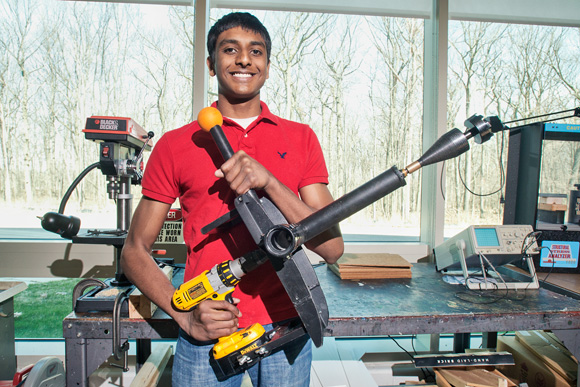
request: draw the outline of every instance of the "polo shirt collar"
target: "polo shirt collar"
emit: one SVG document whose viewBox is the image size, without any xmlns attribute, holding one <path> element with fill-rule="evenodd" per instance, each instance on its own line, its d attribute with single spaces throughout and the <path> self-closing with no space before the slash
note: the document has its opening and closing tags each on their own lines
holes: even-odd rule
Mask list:
<svg viewBox="0 0 580 387">
<path fill-rule="evenodd" d="M 279 118 L 273 114 L 271 112 L 267 106 L 263 101 L 260 101 L 261 110 L 261 114 L 259 115 L 257 120 L 251 125 L 247 128 L 248 132 L 250 130 L 254 127 L 260 122 L 264 120 L 268 121 L 275 125 L 279 125 Z M 211 106 L 215 108 L 217 108 L 217 101 L 214 101 Z M 231 121 L 230 125 L 234 122 L 230 120 L 227 121 Z"/>
</svg>

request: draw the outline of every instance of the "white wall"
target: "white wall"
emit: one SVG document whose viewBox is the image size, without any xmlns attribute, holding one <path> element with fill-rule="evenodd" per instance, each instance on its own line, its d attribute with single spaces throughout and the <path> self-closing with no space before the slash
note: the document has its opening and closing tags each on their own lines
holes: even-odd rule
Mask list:
<svg viewBox="0 0 580 387">
<path fill-rule="evenodd" d="M 0 277 L 34 278 L 67 277 L 75 278 L 80 277 L 112 278 L 115 274 L 114 251 L 112 246 L 100 245 L 74 244 L 66 240 L 59 241 L 52 241 L 0 242 Z M 410 262 L 414 262 L 427 255 L 427 246 L 415 243 L 404 244 L 394 243 L 350 243 L 345 246 L 345 253 L 384 253 L 399 254 Z M 184 245 L 157 245 L 154 247 L 167 250 L 166 257 L 175 259 L 176 263 L 185 263 L 186 250 Z M 322 259 L 312 252 L 306 252 L 313 263 L 318 263 Z"/>
</svg>

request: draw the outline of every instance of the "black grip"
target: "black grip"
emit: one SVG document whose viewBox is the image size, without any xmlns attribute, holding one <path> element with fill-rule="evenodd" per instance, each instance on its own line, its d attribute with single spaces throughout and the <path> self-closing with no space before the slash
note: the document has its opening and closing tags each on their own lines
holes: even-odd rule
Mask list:
<svg viewBox="0 0 580 387">
<path fill-rule="evenodd" d="M 229 142 L 222 129 L 220 125 L 217 125 L 210 129 L 210 134 L 211 134 L 219 150 L 223 157 L 226 161 L 232 157 L 234 153 L 232 148 Z"/>
<path fill-rule="evenodd" d="M 234 152 L 224 132 L 220 125 L 216 125 L 209 131 L 225 161 L 229 160 L 234 154 Z M 254 190 L 249 190 L 247 194 L 255 201 L 257 202 L 260 200 Z"/>
</svg>

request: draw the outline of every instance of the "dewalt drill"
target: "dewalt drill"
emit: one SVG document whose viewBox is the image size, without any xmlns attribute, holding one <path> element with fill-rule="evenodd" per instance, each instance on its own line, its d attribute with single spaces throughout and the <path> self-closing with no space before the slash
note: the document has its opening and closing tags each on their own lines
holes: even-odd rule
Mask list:
<svg viewBox="0 0 580 387">
<path fill-rule="evenodd" d="M 185 311 L 189 311 L 205 300 L 209 299 L 218 301 L 223 300 L 233 303 L 232 293 L 242 277 L 268 260 L 267 256 L 263 251 L 258 249 L 233 260 L 227 260 L 216 265 L 212 268 L 203 272 L 194 278 L 180 285 L 173 294 L 172 301 L 176 308 Z M 269 336 L 261 324 L 256 323 L 248 327 L 225 337 L 220 338 L 212 351 L 213 358 L 218 361 L 228 356 L 237 358 L 269 341 Z"/>
<path fill-rule="evenodd" d="M 186 311 L 190 310 L 206 299 L 210 299 L 218 301 L 223 300 L 233 303 L 232 293 L 242 277 L 247 273 L 269 260 L 267 256 L 262 250 L 257 249 L 241 257 L 231 260 L 227 260 L 216 265 L 212 268 L 203 272 L 194 278 L 180 285 L 174 293 L 172 300 L 174 306 L 178 309 Z"/>
</svg>

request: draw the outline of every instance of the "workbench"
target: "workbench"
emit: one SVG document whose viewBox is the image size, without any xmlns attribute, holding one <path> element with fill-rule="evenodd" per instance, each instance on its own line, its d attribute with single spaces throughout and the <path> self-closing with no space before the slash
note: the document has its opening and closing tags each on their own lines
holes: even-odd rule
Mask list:
<svg viewBox="0 0 580 387">
<path fill-rule="evenodd" d="M 325 335 L 342 337 L 351 336 L 378 336 L 412 334 L 431 334 L 515 331 L 520 330 L 552 330 L 578 358 L 580 352 L 580 300 L 545 289 L 529 290 L 517 292 L 510 290 L 506 297 L 495 302 L 484 304 L 478 303 L 489 299 L 478 300 L 471 296 L 475 302 L 464 301 L 464 287 L 445 283 L 432 263 L 414 263 L 412 270 L 412 279 L 348 281 L 341 280 L 323 265 L 315 269 L 328 303 L 330 316 Z M 72 313 L 63 320 L 63 333 L 66 345 L 67 386 L 87 386 L 89 375 L 112 354 L 112 320 L 110 315 L 92 315 L 78 316 Z M 159 309 L 151 320 L 121 318 L 120 335 L 123 339 L 135 339 L 146 347 L 150 340 L 177 338 L 178 325 Z"/>
</svg>

